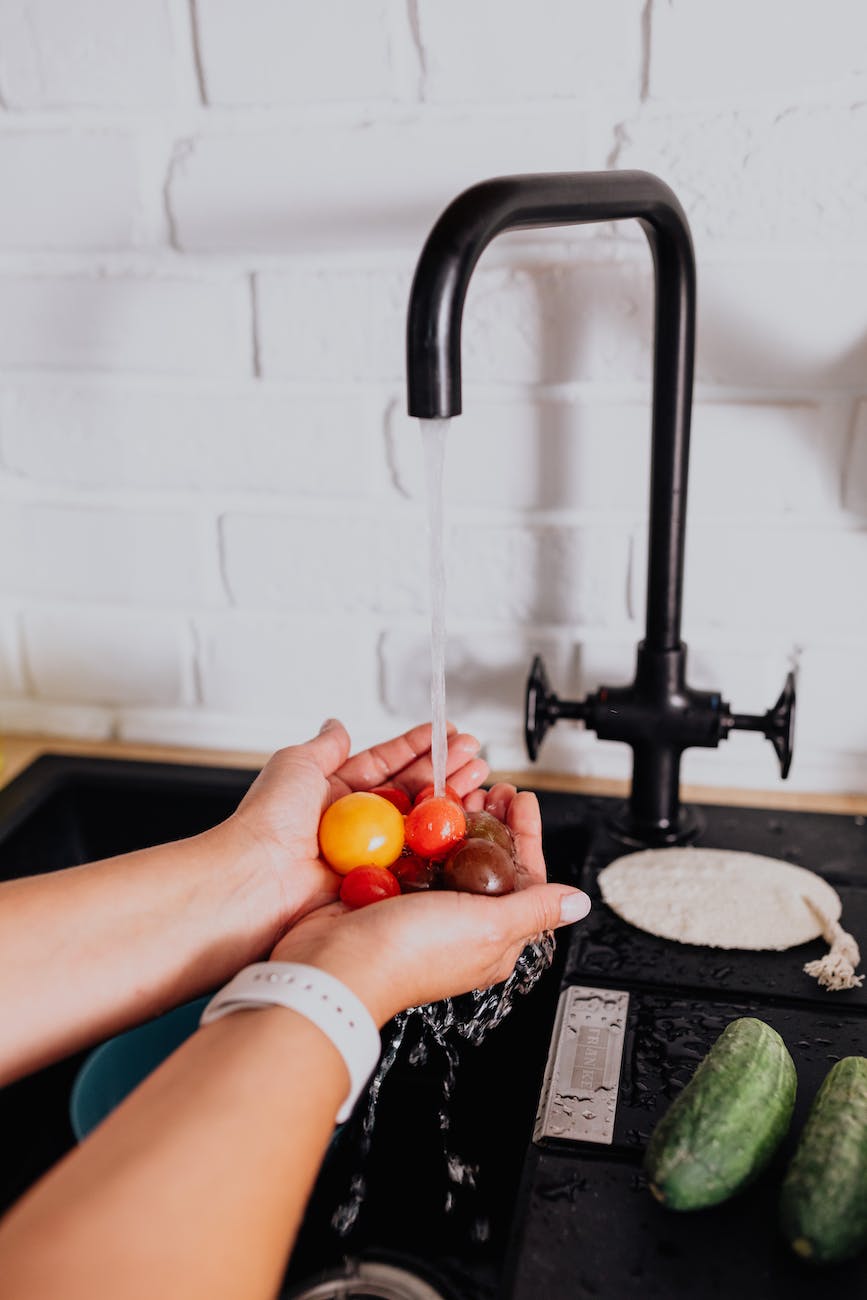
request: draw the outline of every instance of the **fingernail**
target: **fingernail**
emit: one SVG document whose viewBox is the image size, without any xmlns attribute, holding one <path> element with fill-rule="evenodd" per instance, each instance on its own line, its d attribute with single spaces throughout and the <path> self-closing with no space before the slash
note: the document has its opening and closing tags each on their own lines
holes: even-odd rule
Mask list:
<svg viewBox="0 0 867 1300">
<path fill-rule="evenodd" d="M 334 718 L 327 718 L 322 724 L 320 728 L 319 735 L 339 724 L 338 720 Z"/>
<path fill-rule="evenodd" d="M 591 909 L 591 899 L 579 890 L 561 897 L 560 910 L 560 924 L 568 924 L 576 922 L 586 917 Z"/>
<path fill-rule="evenodd" d="M 481 750 L 481 745 L 475 738 L 467 737 L 458 742 L 455 746 L 460 752 L 464 752 L 468 754 L 476 754 Z"/>
</svg>

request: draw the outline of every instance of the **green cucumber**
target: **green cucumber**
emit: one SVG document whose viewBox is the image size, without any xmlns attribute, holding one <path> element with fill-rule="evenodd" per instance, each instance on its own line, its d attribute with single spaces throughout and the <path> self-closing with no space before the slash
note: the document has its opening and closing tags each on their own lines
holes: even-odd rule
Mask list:
<svg viewBox="0 0 867 1300">
<path fill-rule="evenodd" d="M 867 1059 L 849 1056 L 836 1063 L 827 1075 L 813 1103 L 801 1139 L 786 1174 L 781 1192 L 780 1213 L 782 1229 L 796 1255 L 820 1263 L 832 1263 L 852 1257 L 867 1244 Z"/>
<path fill-rule="evenodd" d="M 730 1023 L 699 1065 L 693 1077 L 655 1128 L 643 1162 L 653 1195 L 668 1208 L 681 1211 L 702 1209 L 722 1202 L 751 1182 L 770 1160 L 788 1130 L 795 1099 L 797 1081 L 794 1063 L 781 1037 L 769 1026 L 756 1018 L 741 1018 Z"/>
</svg>

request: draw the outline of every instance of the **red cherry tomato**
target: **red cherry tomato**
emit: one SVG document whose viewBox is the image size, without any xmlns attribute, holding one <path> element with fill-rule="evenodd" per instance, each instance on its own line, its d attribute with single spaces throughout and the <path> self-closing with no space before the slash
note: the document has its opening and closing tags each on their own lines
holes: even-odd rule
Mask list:
<svg viewBox="0 0 867 1300">
<path fill-rule="evenodd" d="M 429 797 L 414 807 L 406 819 L 405 828 L 406 843 L 411 851 L 424 858 L 433 859 L 443 857 L 464 837 L 466 829 L 466 817 L 462 807 L 446 797 Z"/>
<path fill-rule="evenodd" d="M 435 795 L 435 787 L 432 783 L 423 787 L 421 791 L 417 794 L 414 801 L 415 806 L 424 800 Z M 451 784 L 446 784 L 444 797 L 462 806 L 462 801 L 461 797 Z"/>
<path fill-rule="evenodd" d="M 370 793 L 376 794 L 392 803 L 402 815 L 408 814 L 412 806 L 412 802 L 409 796 L 404 790 L 391 786 L 378 786 L 372 789 Z"/>
<path fill-rule="evenodd" d="M 344 876 L 340 890 L 340 899 L 351 908 L 358 909 L 386 898 L 400 895 L 401 889 L 398 880 L 387 868 L 363 866 L 354 869 Z"/>
</svg>

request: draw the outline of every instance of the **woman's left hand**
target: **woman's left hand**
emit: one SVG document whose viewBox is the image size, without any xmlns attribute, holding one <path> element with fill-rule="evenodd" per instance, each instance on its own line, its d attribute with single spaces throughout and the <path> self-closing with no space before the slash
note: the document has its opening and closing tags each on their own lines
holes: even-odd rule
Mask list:
<svg viewBox="0 0 867 1300">
<path fill-rule="evenodd" d="M 350 739 L 341 722 L 330 718 L 314 740 L 278 751 L 268 762 L 233 815 L 216 830 L 233 854 L 248 856 L 252 870 L 271 872 L 277 894 L 274 937 L 307 913 L 337 898 L 340 879 L 321 858 L 318 840 L 319 821 L 326 808 L 340 796 L 386 784 L 399 787 L 412 798 L 432 779 L 431 726 L 426 723 L 350 757 Z M 449 782 L 463 797 L 477 790 L 489 773 L 488 765 L 479 757 L 479 740 L 449 725 L 447 772 Z"/>
</svg>

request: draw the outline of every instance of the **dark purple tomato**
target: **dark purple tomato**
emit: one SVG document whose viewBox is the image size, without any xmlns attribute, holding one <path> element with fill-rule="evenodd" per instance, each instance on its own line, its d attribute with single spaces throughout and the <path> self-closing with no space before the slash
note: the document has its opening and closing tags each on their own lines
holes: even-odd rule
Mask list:
<svg viewBox="0 0 867 1300">
<path fill-rule="evenodd" d="M 484 839 L 476 838 L 467 840 L 452 852 L 443 864 L 442 881 L 444 888 L 465 892 L 488 895 L 504 895 L 514 891 L 517 883 L 517 873 L 512 857 L 499 845 Z"/>
<path fill-rule="evenodd" d="M 423 891 L 431 888 L 437 875 L 437 867 L 435 863 L 410 852 L 406 852 L 394 863 L 390 869 L 392 873 L 398 880 L 403 893 L 411 893 Z"/>
<path fill-rule="evenodd" d="M 511 832 L 507 826 L 491 813 L 484 811 L 468 812 L 465 835 L 467 839 L 476 839 L 485 840 L 495 844 L 514 857 L 514 842 Z"/>
</svg>

